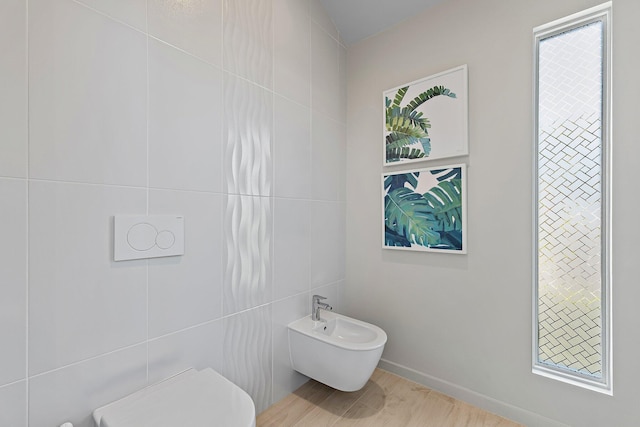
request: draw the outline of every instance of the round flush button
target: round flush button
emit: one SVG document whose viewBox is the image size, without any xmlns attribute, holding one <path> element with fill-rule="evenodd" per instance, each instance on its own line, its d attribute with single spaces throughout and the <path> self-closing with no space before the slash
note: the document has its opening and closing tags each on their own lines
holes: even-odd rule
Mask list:
<svg viewBox="0 0 640 427">
<path fill-rule="evenodd" d="M 175 242 L 175 235 L 171 231 L 165 230 L 158 233 L 155 240 L 155 244 L 162 249 L 168 249 L 172 247 Z"/>
<path fill-rule="evenodd" d="M 130 228 L 127 234 L 127 241 L 131 248 L 138 251 L 148 251 L 156 245 L 156 238 L 158 234 L 157 230 L 151 225 L 147 223 L 138 223 Z"/>
</svg>

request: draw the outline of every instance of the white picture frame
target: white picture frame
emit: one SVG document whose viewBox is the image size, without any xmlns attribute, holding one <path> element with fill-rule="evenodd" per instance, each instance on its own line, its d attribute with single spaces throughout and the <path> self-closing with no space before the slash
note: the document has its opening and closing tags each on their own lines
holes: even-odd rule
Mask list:
<svg viewBox="0 0 640 427">
<path fill-rule="evenodd" d="M 382 247 L 386 249 L 463 254 L 467 254 L 467 229 L 466 218 L 467 214 L 466 163 L 446 166 L 439 166 L 403 171 L 391 171 L 382 173 Z"/>
<path fill-rule="evenodd" d="M 384 91 L 383 95 L 383 166 L 388 166 L 421 162 L 452 157 L 468 155 L 469 151 L 468 136 L 468 69 L 466 64 Z"/>
</svg>

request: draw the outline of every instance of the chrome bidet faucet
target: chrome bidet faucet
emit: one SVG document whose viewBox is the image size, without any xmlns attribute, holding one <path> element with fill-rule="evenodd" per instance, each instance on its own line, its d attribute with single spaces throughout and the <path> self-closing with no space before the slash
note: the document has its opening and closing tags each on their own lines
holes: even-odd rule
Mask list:
<svg viewBox="0 0 640 427">
<path fill-rule="evenodd" d="M 313 321 L 321 321 L 320 314 L 320 309 L 328 310 L 332 310 L 332 307 L 328 304 L 319 301 L 327 299 L 325 297 L 318 295 L 313 295 L 312 300 L 312 312 L 311 317 Z"/>
</svg>

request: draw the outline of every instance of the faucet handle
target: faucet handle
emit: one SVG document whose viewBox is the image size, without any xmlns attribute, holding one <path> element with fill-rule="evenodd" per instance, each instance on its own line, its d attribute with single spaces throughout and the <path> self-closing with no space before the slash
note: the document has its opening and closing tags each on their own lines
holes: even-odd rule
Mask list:
<svg viewBox="0 0 640 427">
<path fill-rule="evenodd" d="M 313 295 L 312 299 L 315 301 L 318 301 L 327 299 L 328 298 L 318 295 Z"/>
</svg>

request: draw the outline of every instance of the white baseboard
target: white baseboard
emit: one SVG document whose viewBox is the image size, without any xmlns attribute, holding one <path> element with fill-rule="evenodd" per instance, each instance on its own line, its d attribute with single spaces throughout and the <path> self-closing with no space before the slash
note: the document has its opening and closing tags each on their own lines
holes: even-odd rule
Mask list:
<svg viewBox="0 0 640 427">
<path fill-rule="evenodd" d="M 571 427 L 543 416 L 489 397 L 449 382 L 431 376 L 385 359 L 381 359 L 378 366 L 380 368 L 442 393 L 473 405 L 500 416 L 522 424 L 528 427 Z"/>
</svg>

